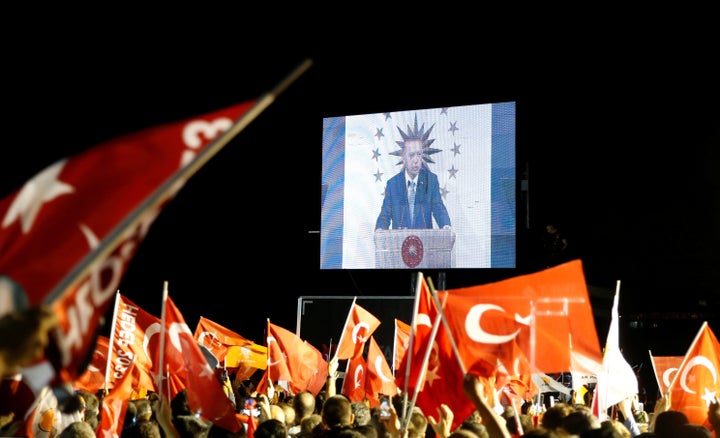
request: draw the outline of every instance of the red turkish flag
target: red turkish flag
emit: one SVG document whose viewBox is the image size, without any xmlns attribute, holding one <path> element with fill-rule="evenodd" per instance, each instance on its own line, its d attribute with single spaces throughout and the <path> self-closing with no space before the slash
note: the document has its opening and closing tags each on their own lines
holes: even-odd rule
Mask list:
<svg viewBox="0 0 720 438">
<path fill-rule="evenodd" d="M 536 393 L 538 388 L 533 383 L 529 362 L 516 344 L 513 355 L 512 368 L 509 369 L 499 362 L 495 381 L 496 390 L 503 390 L 503 393 L 510 397 L 514 397 L 513 403 L 518 402 L 521 406 L 523 401 L 532 399 L 532 395 Z"/>
<path fill-rule="evenodd" d="M 336 357 L 341 360 L 352 358 L 362 354 L 365 344 L 373 333 L 381 324 L 380 320 L 365 309 L 357 304 L 353 300 L 338 346 L 336 353 Z"/>
<path fill-rule="evenodd" d="M 51 303 L 61 322 L 52 337 L 48 355 L 61 380 L 72 382 L 83 372 L 84 359 L 93 347 L 94 336 L 131 259 L 160 211 L 200 166 L 190 166 L 197 155 L 218 150 L 207 147 L 253 106 L 253 100 L 210 113 L 124 135 L 105 142 L 74 156 L 60 160 L 38 173 L 17 191 L 0 200 L 0 283 L 0 287 L 14 294 L 12 302 L 32 305 Z"/>
<path fill-rule="evenodd" d="M 307 390 L 316 395 L 324 387 L 328 373 L 328 364 L 324 359 L 321 352 L 313 346 L 303 340 L 294 333 L 268 321 L 268 368 L 270 380 L 286 380 L 294 394 Z"/>
<path fill-rule="evenodd" d="M 368 347 L 367 357 L 366 392 L 366 397 L 370 402 L 370 408 L 379 404 L 379 394 L 384 394 L 392 397 L 398 393 L 394 378 L 392 372 L 382 351 L 372 335 Z"/>
<path fill-rule="evenodd" d="M 418 272 L 418 283 L 415 300 L 415 310 L 412 324 L 413 330 L 408 341 L 408 349 L 402 359 L 400 365 L 396 370 L 395 376 L 397 386 L 406 392 L 419 384 L 419 388 L 423 387 L 424 378 L 420 378 L 420 374 L 425 371 L 422 365 L 428 344 L 434 341 L 431 337 L 432 329 L 438 314 L 428 286 L 423 274 Z"/>
<path fill-rule="evenodd" d="M 187 389 L 188 405 L 195 413 L 221 427 L 232 432 L 237 432 L 242 425 L 235 414 L 235 408 L 223 389 L 219 380 L 209 365 L 198 344 L 179 310 L 174 304 L 170 297 L 166 297 L 165 306 L 165 339 L 164 362 L 168 369 L 179 377 Z"/>
<path fill-rule="evenodd" d="M 508 369 L 513 366 L 515 342 L 519 346 L 533 370 L 549 374 L 570 371 L 575 363 L 573 357 L 578 356 L 599 364 L 603 361 L 581 263 L 577 260 L 535 273 L 512 278 L 494 283 L 466 288 L 448 290 L 447 302 L 444 308 L 446 317 L 464 363 L 469 370 L 482 369 L 496 356 Z"/>
<path fill-rule="evenodd" d="M 410 325 L 396 318 L 395 323 L 394 349 L 393 354 L 393 370 L 399 370 L 401 366 L 409 345 L 410 331 Z"/>
<path fill-rule="evenodd" d="M 229 329 L 207 318 L 201 316 L 195 329 L 194 336 L 198 343 L 208 348 L 218 360 L 222 364 L 226 356 L 230 346 L 252 346 L 254 342 L 245 338 Z"/>
<path fill-rule="evenodd" d="M 129 372 L 125 373 L 123 377 L 117 381 L 114 387 L 103 398 L 101 402 L 101 407 L 100 424 L 98 425 L 97 436 L 102 437 L 110 437 L 117 438 L 122 434 L 127 406 L 133 394 L 133 384 L 132 369 L 135 366 L 131 364 Z"/>
<path fill-rule="evenodd" d="M 160 339 L 159 334 L 161 330 L 161 320 L 149 313 L 121 294 L 117 293 L 113 323 L 114 327 L 112 342 L 112 349 L 110 357 L 111 367 L 109 382 L 113 383 L 122 379 L 131 369 L 133 374 L 132 388 L 157 391 L 157 368 L 160 345 Z M 131 368 L 131 364 L 136 365 Z"/>
<path fill-rule="evenodd" d="M 105 376 L 107 368 L 109 348 L 109 339 L 105 336 L 99 335 L 97 339 L 95 349 L 90 363 L 84 373 L 78 379 L 73 382 L 73 388 L 76 390 L 83 390 L 94 394 L 99 390 L 105 388 Z"/>
<path fill-rule="evenodd" d="M 464 373 L 454 354 L 450 340 L 441 321 L 430 290 L 423 276 L 419 272 L 419 283 L 416 298 L 416 313 L 413 319 L 414 332 L 411 340 L 412 348 L 408 350 L 402 368 L 396 374 L 396 383 L 399 389 L 403 389 L 404 382 L 408 380 L 408 395 L 413 397 L 417 391 L 416 405 L 424 412 L 435 413 L 442 402 L 447 404 L 454 413 L 453 430 L 476 409 L 466 396 L 448 397 L 448 394 L 456 394 L 463 384 Z M 437 323 L 438 329 L 434 338 L 432 337 L 433 328 Z M 409 364 L 409 380 L 404 371 Z M 446 294 L 440 293 L 441 298 Z M 426 356 L 429 348 L 430 355 Z"/>
<path fill-rule="evenodd" d="M 679 368 L 683 360 L 684 356 L 654 356 L 650 353 L 650 358 L 658 385 L 659 391 L 661 394 L 665 394 L 668 388 Z"/>
<path fill-rule="evenodd" d="M 267 349 L 223 326 L 207 318 L 201 316 L 196 327 L 194 335 L 199 344 L 205 346 L 218 360 L 226 368 L 236 369 L 236 380 L 241 381 L 249 378 L 258 369 L 265 369 L 267 362 Z"/>
<path fill-rule="evenodd" d="M 707 413 L 709 405 L 720 392 L 720 380 L 717 375 L 720 368 L 720 344 L 707 322 L 704 322 L 683 360 L 668 389 L 671 393 L 671 404 L 670 409 L 683 412 L 691 423 L 701 424 L 709 426 Z"/>
<path fill-rule="evenodd" d="M 345 375 L 341 392 L 345 395 L 352 401 L 364 401 L 366 394 L 367 364 L 361 354 L 348 360 Z"/>
</svg>

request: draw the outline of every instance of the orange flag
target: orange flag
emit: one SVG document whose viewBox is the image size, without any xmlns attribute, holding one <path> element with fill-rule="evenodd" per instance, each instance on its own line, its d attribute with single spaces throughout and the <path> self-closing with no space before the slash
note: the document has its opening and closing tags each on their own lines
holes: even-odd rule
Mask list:
<svg viewBox="0 0 720 438">
<path fill-rule="evenodd" d="M 379 394 L 384 394 L 392 397 L 397 394 L 397 387 L 391 371 L 386 359 L 375 339 L 371 336 L 368 346 L 367 359 L 367 370 L 365 386 L 366 390 L 366 397 L 370 402 L 370 408 L 379 404 Z"/>
<path fill-rule="evenodd" d="M 400 369 L 403 360 L 407 351 L 409 345 L 410 329 L 410 325 L 396 318 L 395 323 L 394 348 L 393 353 L 393 371 Z"/>
<path fill-rule="evenodd" d="M 354 298 L 345 325 L 338 344 L 338 348 L 336 352 L 336 357 L 341 360 L 352 358 L 362 354 L 365 344 L 373 333 L 380 325 L 380 320 L 356 303 Z"/>
<path fill-rule="evenodd" d="M 680 366 L 684 357 L 682 356 L 653 356 L 650 351 L 649 354 L 660 393 L 663 394 L 667 393 L 668 388 Z"/>
<path fill-rule="evenodd" d="M 691 423 L 709 426 L 707 414 L 709 405 L 720 392 L 720 380 L 718 374 L 720 367 L 720 344 L 707 322 L 704 322 L 683 360 L 668 389 L 671 393 L 671 409 L 683 412 Z"/>
</svg>

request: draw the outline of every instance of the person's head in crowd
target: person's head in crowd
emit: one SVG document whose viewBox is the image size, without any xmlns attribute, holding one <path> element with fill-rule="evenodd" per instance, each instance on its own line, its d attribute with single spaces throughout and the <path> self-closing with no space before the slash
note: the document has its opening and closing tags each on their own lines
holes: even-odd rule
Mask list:
<svg viewBox="0 0 720 438">
<path fill-rule="evenodd" d="M 296 413 L 292 405 L 287 402 L 292 402 L 292 400 L 286 400 L 277 405 L 282 409 L 286 426 L 289 429 L 295 425 Z"/>
<path fill-rule="evenodd" d="M 452 431 L 448 437 L 449 438 L 478 438 L 478 437 L 475 433 L 468 429 L 464 429 L 459 427 Z"/>
<path fill-rule="evenodd" d="M 354 421 L 354 416 L 352 412 L 351 401 L 345 396 L 341 394 L 336 394 L 326 399 L 323 405 L 322 413 L 323 423 L 329 428 L 333 428 L 347 426 L 351 426 Z"/>
<path fill-rule="evenodd" d="M 425 436 L 427 431 L 428 422 L 427 418 L 419 407 L 415 406 L 412 410 L 409 418 L 408 425 L 408 438 L 421 438 Z"/>
<path fill-rule="evenodd" d="M 56 438 L 96 438 L 96 435 L 90 424 L 82 420 L 78 420 L 80 421 L 75 421 L 67 425 L 60 433 Z"/>
<path fill-rule="evenodd" d="M 546 429 L 555 430 L 561 427 L 563 419 L 572 412 L 574 411 L 573 406 L 567 403 L 560 402 L 555 404 L 547 409 L 542 416 L 541 425 Z"/>
<path fill-rule="evenodd" d="M 0 337 L 3 341 L 0 345 L 0 378 L 15 373 L 42 357 L 45 349 L 49 344 L 49 332 L 60 322 L 57 315 L 48 305 L 42 305 L 23 310 L 12 310 L 0 309 Z M 4 297 L 0 291 L 0 299 Z"/>
<path fill-rule="evenodd" d="M 680 437 L 685 438 L 713 438 L 712 432 L 706 427 L 704 425 L 688 423 L 679 427 Z"/>
<path fill-rule="evenodd" d="M 284 422 L 273 418 L 260 422 L 255 430 L 254 435 L 255 438 L 287 438 L 287 429 Z"/>
<path fill-rule="evenodd" d="M 530 429 L 522 435 L 522 438 L 567 438 L 567 434 L 561 431 L 547 429 L 541 426 L 538 426 Z"/>
<path fill-rule="evenodd" d="M 88 391 L 81 390 L 77 393 L 84 398 L 85 404 L 84 421 L 88 422 L 95 431 L 99 423 L 100 417 L 100 401 L 96 395 Z"/>
<path fill-rule="evenodd" d="M 270 418 L 278 420 L 286 424 L 285 413 L 282 407 L 278 404 L 270 404 L 269 408 L 270 412 Z"/>
<path fill-rule="evenodd" d="M 361 434 L 367 438 L 379 438 L 379 430 L 372 424 L 369 423 L 364 425 L 358 425 L 354 426 L 354 429 L 361 433 Z"/>
<path fill-rule="evenodd" d="M 121 436 L 124 438 L 164 438 L 159 425 L 156 421 L 139 421 L 127 427 L 124 427 Z"/>
<path fill-rule="evenodd" d="M 462 422 L 458 428 L 468 430 L 472 432 L 480 438 L 490 438 L 486 426 L 479 422 L 474 419 L 469 419 Z"/>
<path fill-rule="evenodd" d="M 673 438 L 680 437 L 678 430 L 682 425 L 689 423 L 687 416 L 683 412 L 675 410 L 669 410 L 658 413 L 656 417 L 653 431 L 657 437 L 664 438 Z"/>
<path fill-rule="evenodd" d="M 371 414 L 369 406 L 364 402 L 360 401 L 356 401 L 351 403 L 351 408 L 354 416 L 354 420 L 353 425 L 355 426 L 362 425 L 366 425 L 370 423 L 371 419 Z"/>
<path fill-rule="evenodd" d="M 183 389 L 178 392 L 176 396 L 171 400 L 170 405 L 173 418 L 174 417 L 185 415 L 192 415 L 194 414 L 188 404 L 187 389 Z"/>
<path fill-rule="evenodd" d="M 571 412 L 561 420 L 561 427 L 570 434 L 580 435 L 584 432 L 593 429 L 600 429 L 601 424 L 598 418 L 588 409 L 578 409 L 576 408 L 574 412 Z"/>
<path fill-rule="evenodd" d="M 533 422 L 532 416 L 528 414 L 519 414 L 517 418 L 519 418 L 520 422 L 520 429 L 518 426 L 516 417 L 511 417 L 506 420 L 506 426 L 509 432 L 514 435 L 518 435 L 521 429 L 524 432 L 528 431 L 534 427 Z"/>
<path fill-rule="evenodd" d="M 172 418 L 172 422 L 180 437 L 204 437 L 209 431 L 212 424 L 210 421 L 204 420 L 194 415 L 181 415 Z"/>
<path fill-rule="evenodd" d="M 296 394 L 295 395 L 292 400 L 292 405 L 295 411 L 295 424 L 299 424 L 306 418 L 315 413 L 316 398 L 310 391 L 304 391 Z"/>
<path fill-rule="evenodd" d="M 367 438 L 359 431 L 352 427 L 345 427 L 347 428 L 342 428 L 333 433 L 332 438 Z"/>
<path fill-rule="evenodd" d="M 248 438 L 246 427 L 240 427 L 237 432 L 232 432 L 226 429 L 215 424 L 212 424 L 205 438 Z"/>
<path fill-rule="evenodd" d="M 149 421 L 152 417 L 153 413 L 152 408 L 150 401 L 144 398 L 136 399 L 128 401 L 129 404 L 134 404 L 135 408 L 136 414 L 135 413 L 136 422 L 145 421 Z"/>
<path fill-rule="evenodd" d="M 313 413 L 306 417 L 301 420 L 300 425 L 300 429 L 297 435 L 298 437 L 307 438 L 313 436 L 313 431 L 315 427 L 322 424 L 322 415 Z"/>
<path fill-rule="evenodd" d="M 327 398 L 327 392 L 324 388 L 323 390 L 319 391 L 315 397 L 315 413 L 320 414 L 322 414 L 322 408 L 324 403 Z"/>
<path fill-rule="evenodd" d="M 601 422 L 601 426 L 599 429 L 600 436 L 609 438 L 632 438 L 632 435 L 630 431 L 620 420 L 614 419 L 608 419 Z M 598 429 L 590 429 L 596 431 Z"/>
</svg>

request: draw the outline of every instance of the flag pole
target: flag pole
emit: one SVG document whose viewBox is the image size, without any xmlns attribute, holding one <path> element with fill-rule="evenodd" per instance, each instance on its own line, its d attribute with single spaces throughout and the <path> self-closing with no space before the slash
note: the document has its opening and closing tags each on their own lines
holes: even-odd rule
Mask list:
<svg viewBox="0 0 720 438">
<path fill-rule="evenodd" d="M 460 367 L 461 371 L 463 375 L 467 374 L 466 368 L 459 353 L 457 346 L 444 313 L 443 309 L 444 301 L 441 305 L 437 292 L 432 282 L 432 278 L 428 279 L 428 283 L 431 293 L 433 299 L 437 308 L 449 340 L 451 344 L 455 357 Z"/>
<path fill-rule="evenodd" d="M 416 404 L 419 392 L 420 392 L 420 386 L 425 377 L 427 371 L 426 368 L 433 348 L 433 344 L 437 336 L 442 318 L 439 312 L 435 317 L 427 344 L 426 348 L 417 378 L 412 399 L 411 400 L 409 406 L 405 406 L 405 411 L 401 423 L 401 430 L 402 432 L 406 431 L 409 425 L 410 415 Z"/>
<path fill-rule="evenodd" d="M 110 377 L 110 373 L 112 368 L 112 356 L 116 326 L 115 322 L 117 318 L 117 313 L 119 305 L 120 299 L 120 294 L 119 289 L 116 293 L 116 298 L 115 300 L 113 314 L 110 325 L 110 330 L 108 346 L 107 360 L 105 374 L 104 382 L 103 386 L 104 394 L 107 394 L 108 390 L 108 385 Z"/>
<path fill-rule="evenodd" d="M 307 59 L 300 64 L 278 84 L 268 92 L 261 96 L 255 104 L 235 122 L 232 126 L 198 154 L 192 161 L 175 173 L 136 209 L 121 222 L 90 252 L 52 289 L 45 299 L 46 303 L 51 304 L 64 295 L 66 291 L 77 287 L 81 280 L 101 261 L 110 255 L 123 238 L 127 232 L 137 226 L 143 218 L 145 212 L 158 207 L 164 202 L 172 197 L 178 188 L 178 184 L 182 184 L 191 177 L 209 160 L 213 157 L 276 99 L 279 95 L 312 66 L 313 60 Z"/>
<path fill-rule="evenodd" d="M 163 364 L 165 348 L 166 328 L 166 305 L 168 294 L 168 281 L 165 281 L 163 289 L 161 313 L 161 320 L 160 343 L 158 365 L 156 378 L 157 380 L 158 392 L 162 394 L 162 383 L 164 375 L 163 370 Z M 169 379 L 168 384 L 169 386 Z"/>
<path fill-rule="evenodd" d="M 406 415 L 408 410 L 408 398 L 407 393 L 410 379 L 411 363 L 412 354 L 414 346 L 413 346 L 417 322 L 417 318 L 419 306 L 419 302 L 423 278 L 423 273 L 419 270 L 417 278 L 415 297 L 408 341 L 408 347 L 405 354 L 405 377 L 403 391 L 403 408 L 404 412 L 402 414 L 403 420 Z"/>
</svg>

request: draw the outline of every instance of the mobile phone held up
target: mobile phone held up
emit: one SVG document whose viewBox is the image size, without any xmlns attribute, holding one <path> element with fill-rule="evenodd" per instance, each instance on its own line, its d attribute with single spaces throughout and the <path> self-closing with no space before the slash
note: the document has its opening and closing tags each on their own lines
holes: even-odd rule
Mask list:
<svg viewBox="0 0 720 438">
<path fill-rule="evenodd" d="M 381 419 L 386 419 L 390 418 L 391 414 L 391 409 L 389 397 L 383 396 L 380 402 L 379 417 Z"/>
</svg>

